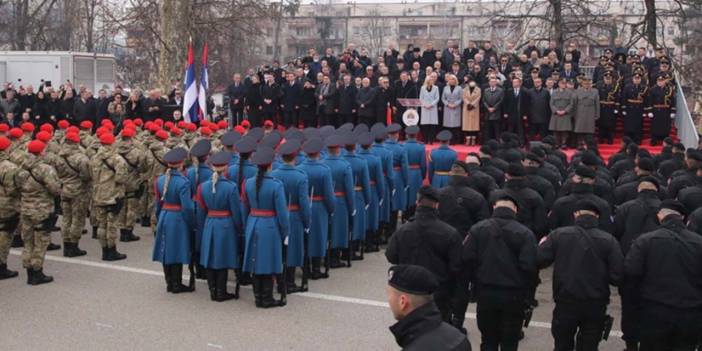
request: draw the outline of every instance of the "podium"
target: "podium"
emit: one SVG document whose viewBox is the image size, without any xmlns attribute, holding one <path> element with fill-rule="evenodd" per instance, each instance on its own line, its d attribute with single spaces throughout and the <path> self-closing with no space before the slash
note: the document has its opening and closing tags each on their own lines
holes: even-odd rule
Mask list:
<svg viewBox="0 0 702 351">
<path fill-rule="evenodd" d="M 397 102 L 402 106 L 406 108 L 406 111 L 403 113 L 402 118 L 403 123 L 407 126 L 411 126 L 419 124 L 419 114 L 417 110 L 418 107 L 421 107 L 421 99 L 400 98 L 396 98 Z"/>
</svg>

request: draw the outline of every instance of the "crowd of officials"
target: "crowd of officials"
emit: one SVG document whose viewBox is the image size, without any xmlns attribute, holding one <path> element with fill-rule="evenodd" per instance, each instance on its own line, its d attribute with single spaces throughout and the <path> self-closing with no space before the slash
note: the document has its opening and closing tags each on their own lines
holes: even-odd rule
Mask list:
<svg viewBox="0 0 702 351">
<path fill-rule="evenodd" d="M 18 117 L 5 106 L 18 101 L 11 86 L 2 92 L 0 138 L 0 280 L 19 276 L 6 265 L 10 246 L 23 247 L 22 260 L 30 286 L 49 283 L 54 279 L 43 272 L 45 254 L 59 215 L 64 257 L 85 256 L 79 246 L 87 220 L 102 248 L 103 261 L 125 260 L 116 244 L 140 240 L 133 232 L 137 223 L 152 228 L 155 238 L 152 259 L 162 264 L 168 293 L 194 292 L 195 279 L 206 279 L 212 301 L 238 299 L 240 285 L 252 285 L 257 308 L 285 306 L 287 294 L 309 290 L 308 280 L 329 278 L 332 269 L 345 267 L 386 245 L 385 254 L 390 264 L 388 294 L 391 310 L 399 322 L 390 328 L 403 349 L 470 350 L 463 324 L 468 303 L 476 302 L 482 350 L 515 350 L 534 308 L 540 269 L 553 265 L 553 336 L 556 350 L 595 350 L 614 322 L 607 314 L 611 286 L 618 287 L 622 305 L 621 327 L 628 350 L 695 350 L 702 334 L 702 150 L 686 148 L 664 134 L 652 134 L 664 144 L 661 153 L 653 155 L 639 144 L 641 133 L 623 136 L 621 150 L 604 161 L 590 132 L 544 130 L 539 141 L 526 142 L 522 127 L 538 124 L 531 113 L 510 115 L 508 97 L 549 88 L 537 86 L 544 71 L 571 74 L 577 51 L 571 45 L 563 55 L 556 47 L 523 52 L 515 57 L 493 54 L 489 44 L 464 58 L 453 44 L 432 56 L 413 49 L 406 58 L 389 49 L 377 66 L 360 64 L 365 55 L 350 48 L 332 65 L 330 55 L 299 60 L 304 86 L 315 85 L 314 112 L 287 103 L 285 89 L 296 86 L 299 70 L 276 72 L 275 68 L 254 73 L 230 87 L 232 121 L 186 123 L 179 112 L 166 117 L 149 103 L 140 116 L 112 118 L 108 112 L 122 92 L 110 93 L 107 116 L 98 110 L 80 116 L 81 104 L 94 99 L 84 87 L 70 114 L 37 116 L 36 103 Z M 443 99 L 442 113 L 429 113 L 429 105 L 421 105 L 419 127 L 383 122 L 400 117 L 396 96 L 382 104 L 367 105 L 357 98 L 366 92 L 377 99 L 394 73 L 401 87 L 410 84 L 428 93 L 445 83 L 441 97 L 450 96 L 462 81 L 484 93 L 477 104 L 478 126 L 488 125 L 491 135 L 462 134 L 462 127 L 446 126 L 448 111 L 464 102 Z M 672 106 L 654 107 L 655 88 L 671 89 L 665 56 L 642 60 L 624 52 L 625 63 L 604 56 L 593 80 L 611 88 L 619 84 L 645 89 L 639 106 L 625 98 L 613 99 L 613 114 L 629 117 L 661 119 L 662 109 L 669 127 Z M 341 114 L 342 95 L 325 101 L 325 94 L 355 77 L 365 67 L 350 115 Z M 578 111 L 587 100 L 599 107 L 585 117 L 593 119 L 603 107 L 602 95 L 579 98 L 571 91 L 569 117 L 578 126 Z M 450 68 L 476 62 L 475 71 L 461 77 L 440 71 L 446 55 L 453 54 Z M 480 141 L 479 150 L 460 158 L 450 143 Z M 575 75 L 574 80 L 556 79 L 566 92 L 570 84 L 587 93 L 590 79 Z M 563 122 L 556 94 L 550 94 L 549 126 Z M 519 79 L 523 54 L 531 64 L 533 87 Z M 272 107 L 249 105 L 257 83 L 260 94 L 270 88 L 276 93 L 259 101 Z M 501 82 L 504 106 L 486 104 L 488 92 L 497 92 Z M 571 158 L 560 149 L 574 136 L 581 137 Z M 511 79 L 502 79 L 504 68 L 490 65 L 507 56 Z M 227 291 L 228 270 L 235 270 L 237 284 L 232 293 Z M 307 76 L 319 62 L 321 85 Z M 190 283 L 182 284 L 183 266 L 191 268 Z M 243 101 L 237 99 L 232 88 L 244 88 Z M 421 69 L 406 71 L 396 69 L 406 63 Z M 421 87 L 412 76 L 426 72 Z M 427 114 L 442 122 L 426 125 Z M 656 82 L 654 87 L 640 83 L 643 78 Z M 439 142 L 431 148 L 420 140 Z M 331 84 L 332 72 L 342 78 Z M 533 99 L 522 106 L 531 110 Z"/>
</svg>

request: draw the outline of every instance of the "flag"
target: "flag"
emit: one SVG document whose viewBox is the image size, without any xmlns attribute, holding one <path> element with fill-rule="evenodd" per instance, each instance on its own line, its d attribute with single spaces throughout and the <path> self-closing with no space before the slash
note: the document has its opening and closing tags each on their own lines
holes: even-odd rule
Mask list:
<svg viewBox="0 0 702 351">
<path fill-rule="evenodd" d="M 188 45 L 188 59 L 185 71 L 184 85 L 185 89 L 183 104 L 183 115 L 186 122 L 195 122 L 199 121 L 198 110 L 198 101 L 197 83 L 195 79 L 194 62 L 194 57 L 192 45 L 192 41 L 190 41 Z"/>
<path fill-rule="evenodd" d="M 389 106 L 387 106 L 386 111 L 386 124 L 388 127 L 391 123 L 392 125 L 392 108 Z"/>
<path fill-rule="evenodd" d="M 208 46 L 206 42 L 203 49 L 202 62 L 200 81 L 200 85 L 198 91 L 198 104 L 199 108 L 198 112 L 198 116 L 200 120 L 209 120 L 207 113 L 207 104 L 206 95 L 208 87 L 207 59 L 208 57 Z"/>
</svg>

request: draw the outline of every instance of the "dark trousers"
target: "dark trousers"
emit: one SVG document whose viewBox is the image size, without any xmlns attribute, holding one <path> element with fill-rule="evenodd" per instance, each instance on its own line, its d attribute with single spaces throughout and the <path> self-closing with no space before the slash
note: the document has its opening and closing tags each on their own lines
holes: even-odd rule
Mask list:
<svg viewBox="0 0 702 351">
<path fill-rule="evenodd" d="M 643 301 L 640 315 L 641 333 L 640 351 L 657 351 L 661 350 L 682 351 L 691 351 L 695 350 L 695 346 L 700 340 L 702 333 L 702 308 L 686 309 L 677 308 L 651 302 Z"/>
<path fill-rule="evenodd" d="M 577 336 L 577 351 L 597 351 L 599 343 L 602 337 L 606 315 L 606 303 L 589 301 L 569 301 L 567 302 L 557 302 L 553 314 L 553 319 L 551 331 L 554 338 L 555 344 L 554 351 L 571 351 L 575 349 L 576 345 L 576 334 Z"/>
<path fill-rule="evenodd" d="M 622 340 L 628 343 L 638 343 L 640 334 L 639 328 L 640 326 L 639 319 L 640 301 L 638 288 L 624 284 L 619 288 L 619 292 L 621 299 L 621 305 L 622 309 L 621 316 L 621 327 L 623 334 Z"/>
<path fill-rule="evenodd" d="M 332 125 L 336 127 L 339 127 L 336 125 L 338 122 L 335 117 L 336 115 L 333 113 L 325 113 L 322 111 L 320 111 L 320 126 Z"/>
<path fill-rule="evenodd" d="M 524 319 L 525 304 L 524 293 L 520 293 L 513 290 L 501 290 L 499 291 L 485 288 L 481 288 L 477 293 L 477 321 L 478 327 L 481 333 L 481 351 L 502 350 L 502 351 L 517 350 L 521 331 Z"/>
<path fill-rule="evenodd" d="M 529 136 L 531 140 L 535 139 L 536 135 L 539 135 L 539 139 L 542 139 L 548 135 L 548 123 L 538 123 L 530 122 L 529 125 Z"/>
<path fill-rule="evenodd" d="M 231 109 L 232 117 L 232 125 L 237 125 L 241 123 L 243 121 L 244 117 L 244 113 L 243 108 L 233 108 Z"/>
<path fill-rule="evenodd" d="M 291 127 L 292 126 L 297 127 L 298 125 L 298 111 L 294 110 L 290 110 L 292 111 L 283 111 L 283 123 L 286 129 Z"/>
<path fill-rule="evenodd" d="M 359 118 L 359 122 L 365 124 L 370 128 L 374 123 L 375 125 L 375 116 L 360 116 Z"/>
<path fill-rule="evenodd" d="M 456 282 L 452 302 L 452 319 L 451 324 L 455 327 L 459 329 L 463 328 L 465 318 L 465 314 L 467 310 L 470 299 L 470 281 L 465 274 L 460 274 L 457 278 L 457 284 Z"/>
<path fill-rule="evenodd" d="M 499 120 L 488 120 L 487 123 L 487 136 L 488 140 L 493 139 L 499 139 L 501 132 L 501 121 Z"/>
<path fill-rule="evenodd" d="M 420 127 L 425 143 L 430 144 L 432 144 L 435 140 L 436 135 L 436 131 L 438 127 L 437 125 L 420 125 Z"/>
<path fill-rule="evenodd" d="M 341 114 L 340 117 L 342 118 L 340 118 L 343 122 L 344 123 L 351 123 L 355 125 L 356 123 L 356 115 L 354 114 L 351 113 L 347 114 Z"/>
<path fill-rule="evenodd" d="M 507 121 L 507 130 L 518 135 L 520 143 L 523 145 L 525 141 L 524 138 L 524 131 L 523 122 L 522 118 L 518 117 L 516 118 L 510 117 Z"/>
<path fill-rule="evenodd" d="M 435 291 L 433 296 L 436 304 L 442 316 L 442 320 L 447 323 L 451 323 L 452 307 L 452 296 L 454 284 L 451 280 L 440 284 L 439 288 Z"/>
</svg>

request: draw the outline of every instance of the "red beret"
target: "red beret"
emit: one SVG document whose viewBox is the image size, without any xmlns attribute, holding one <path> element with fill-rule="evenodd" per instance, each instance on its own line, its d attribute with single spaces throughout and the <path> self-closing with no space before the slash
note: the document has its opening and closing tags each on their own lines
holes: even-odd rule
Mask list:
<svg viewBox="0 0 702 351">
<path fill-rule="evenodd" d="M 216 124 L 212 123 L 210 123 L 207 128 L 208 128 L 213 132 L 217 132 L 215 131 L 219 130 L 219 128 Z"/>
<path fill-rule="evenodd" d="M 211 123 L 207 120 L 204 120 L 200 121 L 200 127 L 206 127 Z"/>
<path fill-rule="evenodd" d="M 0 132 L 4 133 L 8 132 L 10 128 L 8 124 L 2 123 L 0 125 Z"/>
<path fill-rule="evenodd" d="M 70 123 L 66 120 L 60 120 L 57 124 L 60 129 L 67 129 L 70 125 Z"/>
<path fill-rule="evenodd" d="M 158 125 L 154 123 L 149 127 L 149 131 L 152 133 L 155 133 L 162 129 Z"/>
<path fill-rule="evenodd" d="M 186 123 L 186 125 L 185 129 L 189 132 L 193 132 L 197 130 L 197 126 L 193 123 Z"/>
<path fill-rule="evenodd" d="M 133 120 L 135 125 L 140 126 L 144 125 L 143 124 L 143 120 L 140 118 L 136 118 Z"/>
<path fill-rule="evenodd" d="M 67 133 L 70 132 L 74 132 L 78 133 L 79 132 L 79 128 L 75 126 L 72 126 L 68 127 L 66 131 Z"/>
<path fill-rule="evenodd" d="M 156 138 L 157 138 L 163 141 L 167 140 L 169 137 L 168 133 L 164 130 L 158 130 L 155 134 Z"/>
<path fill-rule="evenodd" d="M 4 150 L 8 149 L 11 144 L 11 142 L 8 138 L 4 136 L 0 136 L 0 151 L 4 151 Z"/>
<path fill-rule="evenodd" d="M 21 128 L 23 132 L 25 132 L 29 133 L 34 132 L 35 128 L 33 124 L 28 122 L 25 122 L 21 124 Z"/>
<path fill-rule="evenodd" d="M 131 138 L 135 136 L 136 134 L 135 130 L 130 128 L 126 128 L 122 130 L 121 135 L 122 137 Z"/>
<path fill-rule="evenodd" d="M 200 130 L 200 134 L 208 136 L 211 136 L 212 134 L 212 130 L 210 128 L 206 127 L 201 127 Z"/>
<path fill-rule="evenodd" d="M 80 137 L 78 133 L 73 132 L 69 132 L 65 135 L 65 139 L 72 142 L 77 143 L 81 142 L 80 141 Z"/>
<path fill-rule="evenodd" d="M 103 133 L 103 134 L 99 136 L 100 143 L 103 145 L 112 145 L 115 141 L 115 136 L 110 133 Z"/>
<path fill-rule="evenodd" d="M 40 131 L 40 132 L 36 134 L 36 139 L 41 141 L 45 143 L 49 142 L 51 140 L 52 136 L 51 134 L 45 131 Z"/>
<path fill-rule="evenodd" d="M 246 129 L 242 126 L 240 125 L 238 125 L 234 127 L 234 131 L 240 133 L 238 134 L 244 135 L 246 133 Z"/>
<path fill-rule="evenodd" d="M 170 131 L 173 135 L 177 136 L 181 136 L 182 135 L 182 131 L 181 129 L 174 126 Z"/>
<path fill-rule="evenodd" d="M 109 129 L 104 127 L 99 127 L 99 129 L 98 127 L 95 134 L 99 139 L 101 135 L 102 135 L 109 132 Z"/>
<path fill-rule="evenodd" d="M 114 125 L 111 120 L 107 119 L 103 119 L 101 122 L 101 126 L 110 126 L 114 127 Z"/>
<path fill-rule="evenodd" d="M 177 124 L 178 128 L 185 129 L 187 125 L 187 122 L 183 121 L 185 120 L 181 120 L 177 122 Z"/>
<path fill-rule="evenodd" d="M 164 121 L 163 120 L 159 118 L 160 119 L 157 119 L 153 122 L 156 124 L 160 126 L 158 127 L 162 127 L 164 125 Z"/>
<path fill-rule="evenodd" d="M 243 127 L 248 129 L 251 125 L 249 121 L 247 120 L 243 120 L 241 124 Z"/>
<path fill-rule="evenodd" d="M 27 145 L 28 152 L 34 154 L 39 154 L 43 152 L 46 146 L 46 144 L 39 140 L 31 140 Z"/>
<path fill-rule="evenodd" d="M 229 126 L 228 125 L 227 121 L 223 120 L 220 120 L 217 124 L 218 128 L 221 129 L 225 129 Z"/>
<path fill-rule="evenodd" d="M 45 123 L 40 126 L 40 131 L 45 131 L 51 133 L 53 133 L 54 129 L 52 125 L 47 123 Z"/>
<path fill-rule="evenodd" d="M 18 139 L 22 137 L 23 135 L 23 131 L 19 128 L 12 128 L 9 132 L 10 137 L 14 139 Z"/>
<path fill-rule="evenodd" d="M 270 120 L 265 120 L 264 125 L 264 126 L 269 127 L 270 127 L 274 126 L 273 122 Z"/>
<path fill-rule="evenodd" d="M 170 130 L 176 125 L 173 122 L 169 121 L 164 123 L 164 129 Z"/>
<path fill-rule="evenodd" d="M 83 129 L 92 129 L 93 125 L 94 124 L 90 121 L 89 121 L 85 120 L 87 121 L 82 121 L 80 124 L 80 128 Z"/>
</svg>

